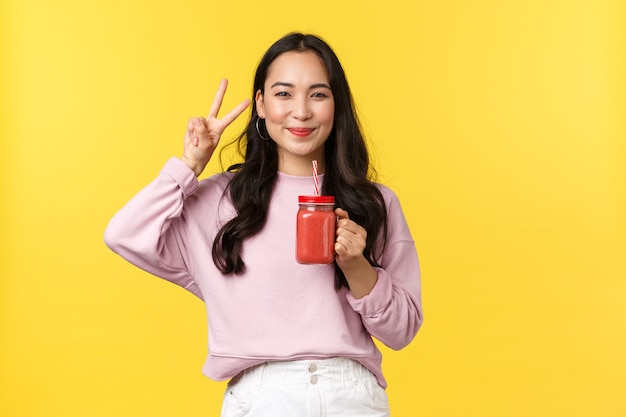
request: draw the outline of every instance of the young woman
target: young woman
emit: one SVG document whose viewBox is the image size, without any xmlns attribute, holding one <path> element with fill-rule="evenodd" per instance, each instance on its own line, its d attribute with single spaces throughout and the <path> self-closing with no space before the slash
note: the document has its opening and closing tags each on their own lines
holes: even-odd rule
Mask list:
<svg viewBox="0 0 626 417">
<path fill-rule="evenodd" d="M 156 178 L 113 217 L 104 236 L 109 248 L 144 270 L 182 286 L 205 301 L 209 324 L 209 353 L 203 371 L 210 379 L 229 380 L 221 416 L 389 416 L 385 380 L 381 371 L 381 354 L 371 337 L 396 350 L 412 341 L 422 323 L 419 265 L 414 243 L 397 198 L 389 189 L 368 179 L 372 170 L 343 69 L 331 48 L 316 36 L 292 33 L 274 43 L 262 58 L 255 75 L 252 101 L 246 100 L 222 118 L 216 118 L 228 83 L 222 81 L 207 118 L 193 118 L 188 123 L 182 158 L 170 158 Z M 335 196 L 336 232 L 334 263 L 327 265 L 304 265 L 295 260 L 296 215 L 299 195 L 312 195 L 312 161 L 317 160 L 322 194 Z M 238 142 L 245 155 L 243 162 L 202 181 L 197 180 L 213 154 L 223 130 L 252 103 L 250 119 Z"/>
</svg>

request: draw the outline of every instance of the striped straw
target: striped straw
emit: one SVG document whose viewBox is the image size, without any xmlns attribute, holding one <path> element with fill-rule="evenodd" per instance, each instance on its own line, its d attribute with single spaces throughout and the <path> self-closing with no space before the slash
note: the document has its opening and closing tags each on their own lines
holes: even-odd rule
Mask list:
<svg viewBox="0 0 626 417">
<path fill-rule="evenodd" d="M 312 161 L 313 169 L 314 191 L 314 196 L 319 196 L 318 174 L 318 172 L 317 160 Z"/>
</svg>

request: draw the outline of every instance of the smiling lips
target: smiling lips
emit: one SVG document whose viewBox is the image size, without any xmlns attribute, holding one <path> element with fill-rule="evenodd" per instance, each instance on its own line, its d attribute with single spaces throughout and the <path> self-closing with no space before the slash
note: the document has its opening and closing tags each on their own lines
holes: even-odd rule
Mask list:
<svg viewBox="0 0 626 417">
<path fill-rule="evenodd" d="M 309 135 L 313 132 L 314 128 L 289 128 L 288 131 L 295 136 L 301 137 L 305 137 Z"/>
</svg>

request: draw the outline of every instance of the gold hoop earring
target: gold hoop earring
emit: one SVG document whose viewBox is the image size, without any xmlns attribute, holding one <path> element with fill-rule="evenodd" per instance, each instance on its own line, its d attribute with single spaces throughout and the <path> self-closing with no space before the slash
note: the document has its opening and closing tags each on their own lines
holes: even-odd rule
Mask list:
<svg viewBox="0 0 626 417">
<path fill-rule="evenodd" d="M 269 135 L 267 136 L 263 136 L 263 133 L 262 135 L 259 125 L 259 121 L 261 120 L 265 120 L 258 117 L 256 123 L 255 122 L 257 132 L 261 139 L 267 141 L 270 139 Z M 266 131 L 268 130 L 266 129 L 265 129 Z"/>
</svg>

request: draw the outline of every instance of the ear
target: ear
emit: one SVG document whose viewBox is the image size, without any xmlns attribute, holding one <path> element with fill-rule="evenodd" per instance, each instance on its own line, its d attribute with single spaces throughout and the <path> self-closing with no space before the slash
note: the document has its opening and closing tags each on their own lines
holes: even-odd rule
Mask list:
<svg viewBox="0 0 626 417">
<path fill-rule="evenodd" d="M 260 89 L 256 92 L 255 99 L 257 112 L 260 118 L 265 118 L 264 100 L 262 99 L 264 98 L 263 94 Z"/>
</svg>

